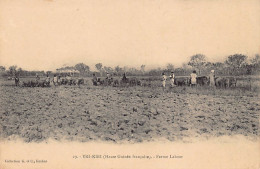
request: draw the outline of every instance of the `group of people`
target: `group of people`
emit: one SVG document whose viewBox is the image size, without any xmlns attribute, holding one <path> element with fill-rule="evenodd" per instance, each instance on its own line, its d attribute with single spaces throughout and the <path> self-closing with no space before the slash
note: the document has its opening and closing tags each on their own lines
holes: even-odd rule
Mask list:
<svg viewBox="0 0 260 169">
<path fill-rule="evenodd" d="M 93 73 L 92 82 L 94 86 L 97 86 L 100 81 L 99 80 L 101 79 L 98 79 L 95 73 Z M 109 73 L 106 74 L 106 79 L 108 83 L 111 83 L 113 80 L 112 75 Z"/>
<path fill-rule="evenodd" d="M 47 74 L 45 78 L 43 79 L 42 80 L 38 74 L 36 74 L 34 82 L 34 83 L 38 84 L 36 83 L 41 83 L 43 82 L 49 85 L 50 85 L 50 84 L 52 81 L 55 86 L 62 84 L 63 81 L 65 81 L 69 83 L 73 80 L 72 79 L 71 75 L 66 75 L 62 76 L 54 74 L 54 76 L 52 80 L 48 74 Z M 15 79 L 15 85 L 18 86 L 20 81 L 19 77 L 16 75 L 14 79 Z"/>
<path fill-rule="evenodd" d="M 72 77 L 69 75 L 62 76 L 54 74 L 52 81 L 55 86 L 62 84 L 63 81 L 67 81 L 69 83 L 71 80 L 72 82 Z M 172 71 L 170 75 L 171 76 L 166 76 L 166 75 L 163 71 L 162 76 L 162 86 L 164 90 L 166 87 L 166 82 L 168 78 L 170 79 L 170 83 L 171 87 L 177 86 L 175 84 L 175 75 L 173 71 Z M 198 77 L 195 70 L 190 74 L 190 84 L 192 87 L 197 85 L 197 77 Z M 213 70 L 212 69 L 209 75 L 209 85 L 211 86 L 215 86 L 215 71 Z M 93 78 L 92 79 L 93 85 L 97 86 L 99 80 L 95 74 L 93 74 Z M 48 74 L 47 75 L 44 81 L 50 85 L 51 79 Z M 108 73 L 106 75 L 106 80 L 108 81 L 113 80 L 112 76 Z M 123 82 L 127 81 L 126 75 L 124 72 L 122 79 Z M 15 84 L 18 85 L 19 81 L 19 79 L 16 75 L 15 77 Z M 36 82 L 40 82 L 40 78 L 38 74 L 36 74 Z"/>
<path fill-rule="evenodd" d="M 197 77 L 198 77 L 195 70 L 190 74 L 190 84 L 192 87 L 197 85 Z M 209 85 L 213 87 L 214 85 L 215 87 L 215 71 L 213 70 L 212 69 L 209 75 Z M 172 87 L 176 86 L 175 85 L 174 80 L 175 82 L 175 75 L 173 71 L 172 71 L 169 77 L 170 81 L 171 88 Z M 162 74 L 162 85 L 164 90 L 166 87 L 166 82 L 168 77 L 166 76 L 164 72 Z"/>
<path fill-rule="evenodd" d="M 66 83 L 71 84 L 72 83 L 72 79 L 71 75 L 67 75 L 67 74 L 63 76 L 59 76 L 61 75 L 57 76 L 55 73 L 53 79 L 53 84 L 56 86 L 66 82 Z"/>
</svg>

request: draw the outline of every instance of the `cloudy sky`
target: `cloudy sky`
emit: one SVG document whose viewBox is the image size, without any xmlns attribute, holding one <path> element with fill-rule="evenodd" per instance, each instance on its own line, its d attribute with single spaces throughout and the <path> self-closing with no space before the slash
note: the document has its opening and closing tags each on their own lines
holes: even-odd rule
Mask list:
<svg viewBox="0 0 260 169">
<path fill-rule="evenodd" d="M 252 56 L 260 52 L 260 0 L 255 0 L 0 0 L 0 65 L 8 66 L 15 65 L 30 70 L 53 70 L 64 65 L 73 65 L 82 62 L 92 67 L 99 62 L 109 66 L 133 66 L 138 67 L 142 64 L 153 66 L 163 66 L 169 63 L 179 66 L 184 62 L 188 61 L 190 56 L 197 53 L 205 54 L 209 61 L 223 61 L 229 54 L 240 53 Z"/>
</svg>

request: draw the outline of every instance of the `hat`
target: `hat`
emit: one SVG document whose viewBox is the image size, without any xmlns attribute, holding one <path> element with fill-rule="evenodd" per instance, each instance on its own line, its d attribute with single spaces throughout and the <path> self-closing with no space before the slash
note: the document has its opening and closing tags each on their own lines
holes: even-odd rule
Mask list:
<svg viewBox="0 0 260 169">
<path fill-rule="evenodd" d="M 214 73 L 214 70 L 211 70 L 211 73 Z"/>
</svg>

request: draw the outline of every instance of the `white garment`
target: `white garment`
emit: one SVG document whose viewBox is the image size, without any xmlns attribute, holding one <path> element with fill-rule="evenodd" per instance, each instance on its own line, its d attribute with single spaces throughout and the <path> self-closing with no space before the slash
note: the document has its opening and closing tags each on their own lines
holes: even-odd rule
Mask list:
<svg viewBox="0 0 260 169">
<path fill-rule="evenodd" d="M 58 82 L 58 78 L 56 77 L 54 77 L 53 80 L 54 83 L 57 83 Z"/>
<path fill-rule="evenodd" d="M 196 84 L 196 80 L 197 76 L 195 73 L 193 73 L 189 76 L 191 76 L 191 84 Z"/>
<path fill-rule="evenodd" d="M 171 84 L 172 88 L 174 85 L 174 80 L 175 76 L 176 75 L 172 74 L 170 76 L 171 81 L 170 79 Z"/>
<path fill-rule="evenodd" d="M 166 75 L 163 75 L 162 78 L 162 84 L 165 89 L 166 86 L 166 82 L 167 78 Z"/>
</svg>

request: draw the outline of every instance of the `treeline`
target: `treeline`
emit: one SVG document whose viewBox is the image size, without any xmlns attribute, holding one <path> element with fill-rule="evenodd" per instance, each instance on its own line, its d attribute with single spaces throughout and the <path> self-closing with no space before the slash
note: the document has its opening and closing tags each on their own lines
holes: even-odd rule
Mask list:
<svg viewBox="0 0 260 169">
<path fill-rule="evenodd" d="M 18 67 L 14 65 L 9 67 L 8 69 L 3 66 L 0 66 L 0 70 L 1 76 L 36 76 L 36 74 L 43 76 L 47 74 L 71 73 L 77 76 L 90 76 L 94 73 L 98 76 L 104 76 L 109 73 L 115 76 L 122 76 L 124 72 L 129 76 L 159 76 L 162 72 L 169 73 L 173 70 L 177 76 L 186 76 L 190 74 L 194 70 L 196 70 L 198 75 L 207 75 L 212 69 L 215 70 L 216 74 L 222 76 L 226 76 L 230 75 L 234 76 L 243 75 L 256 75 L 260 73 L 260 57 L 257 53 L 253 58 L 249 59 L 246 55 L 240 54 L 236 54 L 228 56 L 224 62 L 209 62 L 206 56 L 202 54 L 197 54 L 190 57 L 189 63 L 184 63 L 181 67 L 175 68 L 173 63 L 168 63 L 165 67 L 161 67 L 148 70 L 146 70 L 146 65 L 141 65 L 140 68 L 130 67 L 123 67 L 117 66 L 113 68 L 108 66 L 103 66 L 102 62 L 95 65 L 95 70 L 90 70 L 89 66 L 83 63 L 79 63 L 73 66 L 68 66 L 57 68 L 55 72 L 49 71 L 28 71 Z"/>
</svg>

